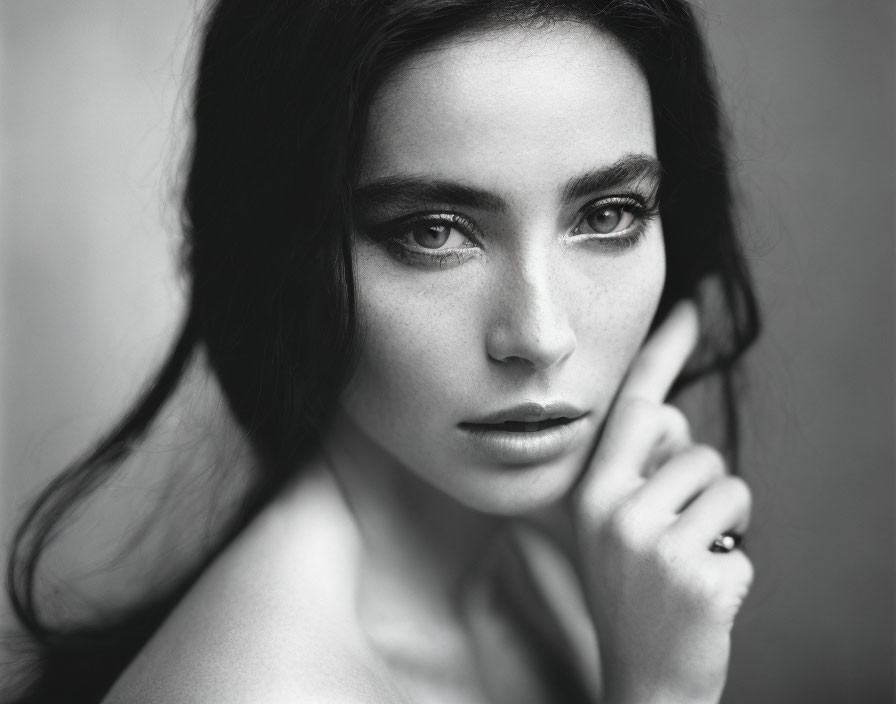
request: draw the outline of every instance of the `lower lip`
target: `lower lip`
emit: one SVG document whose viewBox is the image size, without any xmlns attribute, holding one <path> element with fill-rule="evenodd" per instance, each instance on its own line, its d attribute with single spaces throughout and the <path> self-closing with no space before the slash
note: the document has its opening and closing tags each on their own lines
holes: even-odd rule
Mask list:
<svg viewBox="0 0 896 704">
<path fill-rule="evenodd" d="M 462 431 L 477 451 L 502 464 L 511 465 L 526 465 L 544 463 L 557 459 L 568 451 L 581 431 L 585 416 L 580 417 L 565 424 L 555 425 L 541 430 L 526 432 L 516 432 L 497 429 L 492 430 L 481 426 L 472 427 L 461 426 Z"/>
</svg>

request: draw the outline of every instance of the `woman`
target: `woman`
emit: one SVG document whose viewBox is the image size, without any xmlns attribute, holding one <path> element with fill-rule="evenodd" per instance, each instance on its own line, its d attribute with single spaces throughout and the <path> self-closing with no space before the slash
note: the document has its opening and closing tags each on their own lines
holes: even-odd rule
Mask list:
<svg viewBox="0 0 896 704">
<path fill-rule="evenodd" d="M 665 0 L 614 2 L 351 1 L 306 3 L 219 0 L 209 14 L 195 92 L 195 134 L 185 201 L 190 306 L 181 335 L 155 381 L 120 425 L 40 496 L 18 532 L 10 564 L 11 595 L 17 614 L 44 651 L 29 701 L 189 702 L 707 702 L 719 700 L 727 673 L 730 627 L 751 582 L 751 564 L 734 543 L 749 521 L 749 492 L 713 449 L 693 442 L 684 415 L 663 402 L 669 392 L 713 371 L 720 375 L 730 439 L 736 441 L 731 377 L 735 363 L 757 333 L 756 307 L 732 225 L 726 161 L 716 100 L 700 38 L 687 4 Z M 35 595 L 37 564 L 63 519 L 117 469 L 175 389 L 196 349 L 204 353 L 253 449 L 258 470 L 241 511 L 208 554 L 171 587 L 107 622 L 61 632 L 43 622 Z M 693 298 L 720 317 L 698 323 Z"/>
</svg>

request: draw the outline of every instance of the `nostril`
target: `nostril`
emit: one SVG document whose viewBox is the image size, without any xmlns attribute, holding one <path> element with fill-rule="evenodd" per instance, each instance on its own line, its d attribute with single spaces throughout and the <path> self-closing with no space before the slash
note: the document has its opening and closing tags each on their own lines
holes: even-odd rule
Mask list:
<svg viewBox="0 0 896 704">
<path fill-rule="evenodd" d="M 502 359 L 496 359 L 496 361 L 503 363 L 531 367 L 535 367 L 534 363 L 530 360 L 520 356 L 509 356 Z"/>
</svg>

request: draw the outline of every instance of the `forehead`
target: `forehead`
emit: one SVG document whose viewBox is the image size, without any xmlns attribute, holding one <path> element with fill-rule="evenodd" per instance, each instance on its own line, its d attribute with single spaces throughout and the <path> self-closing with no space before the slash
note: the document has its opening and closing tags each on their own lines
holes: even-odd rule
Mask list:
<svg viewBox="0 0 896 704">
<path fill-rule="evenodd" d="M 649 90 L 640 68 L 612 35 L 585 24 L 562 21 L 538 28 L 516 26 L 461 36 L 408 58 L 381 87 L 371 107 L 359 182 L 402 174 L 433 175 L 512 190 L 517 176 L 534 186 L 550 187 L 556 179 L 614 162 L 630 153 L 656 155 Z"/>
</svg>

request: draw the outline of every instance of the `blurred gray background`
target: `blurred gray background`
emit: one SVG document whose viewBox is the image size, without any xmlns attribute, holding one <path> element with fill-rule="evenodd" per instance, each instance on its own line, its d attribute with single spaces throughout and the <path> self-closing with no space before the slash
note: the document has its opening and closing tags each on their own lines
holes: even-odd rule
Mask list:
<svg viewBox="0 0 896 704">
<path fill-rule="evenodd" d="M 736 628 L 734 658 L 726 703 L 892 703 L 894 687 L 894 321 L 894 14 L 894 4 L 883 0 L 702 0 L 702 11 L 734 128 L 744 230 L 765 313 L 766 331 L 749 364 L 744 472 L 756 491 L 757 506 L 749 547 L 759 578 Z M 0 0 L 0 486 L 4 543 L 25 499 L 112 421 L 167 349 L 182 307 L 181 286 L 174 269 L 178 216 L 174 193 L 181 148 L 188 135 L 183 120 L 195 0 Z"/>
</svg>

